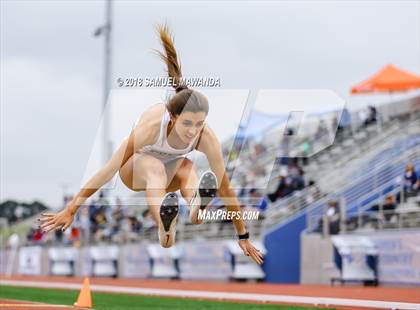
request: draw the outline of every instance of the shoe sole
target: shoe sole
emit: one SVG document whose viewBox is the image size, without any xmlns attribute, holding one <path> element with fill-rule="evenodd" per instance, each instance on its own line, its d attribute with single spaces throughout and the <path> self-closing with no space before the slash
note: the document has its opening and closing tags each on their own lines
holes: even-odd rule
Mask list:
<svg viewBox="0 0 420 310">
<path fill-rule="evenodd" d="M 201 176 L 199 184 L 199 188 L 198 192 L 200 196 L 201 200 L 200 210 L 204 210 L 211 201 L 216 197 L 217 191 L 217 179 L 215 175 L 212 171 L 207 171 Z"/>
<path fill-rule="evenodd" d="M 178 198 L 176 194 L 174 193 L 170 193 L 168 194 L 167 194 L 162 202 L 160 209 L 160 216 L 165 232 L 169 232 L 172 222 L 176 217 L 178 214 L 179 209 L 178 202 Z"/>
</svg>

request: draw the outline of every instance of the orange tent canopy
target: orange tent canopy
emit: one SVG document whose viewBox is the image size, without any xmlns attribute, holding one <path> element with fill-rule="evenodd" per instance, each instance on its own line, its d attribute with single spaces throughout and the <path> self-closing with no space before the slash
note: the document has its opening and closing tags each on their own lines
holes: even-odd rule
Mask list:
<svg viewBox="0 0 420 310">
<path fill-rule="evenodd" d="M 366 93 L 377 92 L 383 92 L 406 91 L 412 89 L 420 88 L 420 77 L 416 75 L 402 70 L 398 68 L 393 65 L 387 65 L 382 69 L 375 75 L 369 79 L 355 86 L 351 90 L 352 94 Z"/>
</svg>

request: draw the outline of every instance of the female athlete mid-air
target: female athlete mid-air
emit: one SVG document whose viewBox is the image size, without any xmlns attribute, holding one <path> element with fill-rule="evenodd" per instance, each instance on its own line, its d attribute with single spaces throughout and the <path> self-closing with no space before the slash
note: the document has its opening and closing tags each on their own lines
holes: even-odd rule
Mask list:
<svg viewBox="0 0 420 310">
<path fill-rule="evenodd" d="M 174 81 L 175 94 L 165 103 L 153 105 L 140 116 L 129 136 L 125 139 L 109 161 L 92 177 L 60 213 L 44 213 L 41 217 L 41 228 L 47 232 L 57 229 L 66 230 L 71 224 L 78 209 L 86 200 L 111 179 L 118 170 L 122 181 L 129 189 L 136 191 L 145 191 L 147 203 L 151 213 L 158 226 L 160 244 L 165 248 L 174 245 L 178 212 L 178 198 L 175 192 L 179 189 L 190 210 L 190 219 L 193 224 L 199 224 L 203 222 L 198 218 L 199 210 L 204 210 L 217 193 L 231 212 L 240 212 L 240 207 L 225 170 L 221 145 L 214 133 L 205 121 L 209 110 L 207 98 L 202 94 L 187 87 L 182 81 L 181 69 L 171 35 L 167 26 L 158 26 L 158 32 L 165 52 L 159 54 L 166 64 L 169 77 Z M 249 242 L 249 234 L 246 230 L 244 221 L 235 215 L 232 220 L 238 234 L 239 244 L 245 255 L 250 256 L 258 264 L 262 263 L 262 254 Z M 198 179 L 194 165 L 186 156 L 195 149 L 206 154 L 211 170 L 206 172 Z"/>
</svg>

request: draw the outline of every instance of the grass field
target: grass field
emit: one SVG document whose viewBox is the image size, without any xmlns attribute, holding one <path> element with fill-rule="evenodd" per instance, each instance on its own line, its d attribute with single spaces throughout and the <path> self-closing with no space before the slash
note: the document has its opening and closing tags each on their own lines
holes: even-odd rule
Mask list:
<svg viewBox="0 0 420 310">
<path fill-rule="evenodd" d="M 159 297 L 151 297 L 135 295 L 121 294 L 97 293 L 92 294 L 94 308 L 100 310 L 117 310 L 152 309 L 211 309 L 260 309 L 293 309 L 295 310 L 320 309 L 318 308 L 257 304 L 239 303 L 188 299 Z M 64 305 L 72 305 L 77 298 L 78 292 L 73 290 L 45 289 L 3 286 L 0 286 L 0 299 L 13 299 L 25 301 L 43 302 L 44 303 Z"/>
</svg>

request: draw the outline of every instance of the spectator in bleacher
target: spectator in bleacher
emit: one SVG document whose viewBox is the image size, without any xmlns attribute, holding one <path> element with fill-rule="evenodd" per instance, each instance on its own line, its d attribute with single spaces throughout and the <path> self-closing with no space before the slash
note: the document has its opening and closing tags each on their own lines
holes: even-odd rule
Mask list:
<svg viewBox="0 0 420 310">
<path fill-rule="evenodd" d="M 387 195 L 384 202 L 382 206 L 382 208 L 383 213 L 380 213 L 379 219 L 386 220 L 384 221 L 389 222 L 395 214 L 395 210 L 397 207 L 397 203 L 395 197 L 392 195 Z M 369 210 L 369 211 L 380 212 L 381 208 L 381 206 L 379 205 L 373 205 Z"/>
<path fill-rule="evenodd" d="M 286 186 L 285 181 L 285 176 L 280 175 L 278 179 L 279 179 L 278 184 L 275 191 L 267 195 L 269 200 L 272 202 L 274 202 L 278 199 L 282 197 L 284 197 L 284 191 Z"/>
<path fill-rule="evenodd" d="M 404 179 L 404 190 L 408 192 L 417 190 L 417 185 L 418 177 L 416 172 L 414 168 L 414 165 L 410 163 L 411 164 L 407 164 L 405 168 Z"/>
<path fill-rule="evenodd" d="M 410 163 L 406 165 L 404 174 L 403 179 L 403 183 L 404 201 L 406 201 L 406 198 L 410 197 L 417 196 L 417 195 L 419 191 L 419 178 L 413 164 Z"/>
<path fill-rule="evenodd" d="M 287 167 L 282 171 L 284 166 L 280 166 L 280 171 L 281 171 L 279 179 L 278 184 L 275 191 L 267 195 L 267 197 L 271 202 L 275 202 L 277 199 L 285 197 L 289 195 L 298 190 L 302 190 L 305 186 L 304 173 L 303 169 L 298 165 L 298 158 L 291 158 L 287 160 L 289 163 Z"/>
<path fill-rule="evenodd" d="M 377 109 L 373 106 L 369 106 L 368 109 L 367 115 L 364 121 L 364 127 L 367 127 L 373 124 L 376 124 L 377 122 L 377 117 L 378 117 L 377 113 Z"/>
<path fill-rule="evenodd" d="M 40 228 L 39 229 L 38 225 L 34 224 L 30 229 L 28 233 L 27 234 L 27 241 L 31 244 L 35 244 L 40 243 L 44 241 L 44 234 Z"/>
<path fill-rule="evenodd" d="M 104 233 L 106 228 L 107 228 L 107 223 L 105 215 L 105 209 L 103 208 L 98 208 L 93 217 L 92 225 L 91 226 L 91 230 L 94 236 L 94 240 L 97 241 L 101 241 L 105 237 Z"/>
<path fill-rule="evenodd" d="M 70 242 L 72 242 L 74 246 L 78 247 L 80 244 L 81 233 L 80 228 L 76 225 L 72 225 L 68 238 Z"/>
<path fill-rule="evenodd" d="M 293 179 L 294 178 L 289 175 L 287 175 L 284 180 L 284 189 L 283 189 L 281 198 L 285 197 L 293 193 L 295 189 Z"/>
<path fill-rule="evenodd" d="M 293 158 L 290 162 L 289 166 L 288 167 L 288 175 L 291 179 L 291 187 L 292 191 L 304 189 L 304 172 L 302 168 L 298 165 L 298 160 L 297 158 Z"/>
<path fill-rule="evenodd" d="M 388 195 L 383 206 L 384 216 L 385 221 L 389 222 L 391 219 L 395 214 L 395 210 L 397 207 L 395 197 L 392 195 Z"/>
</svg>

